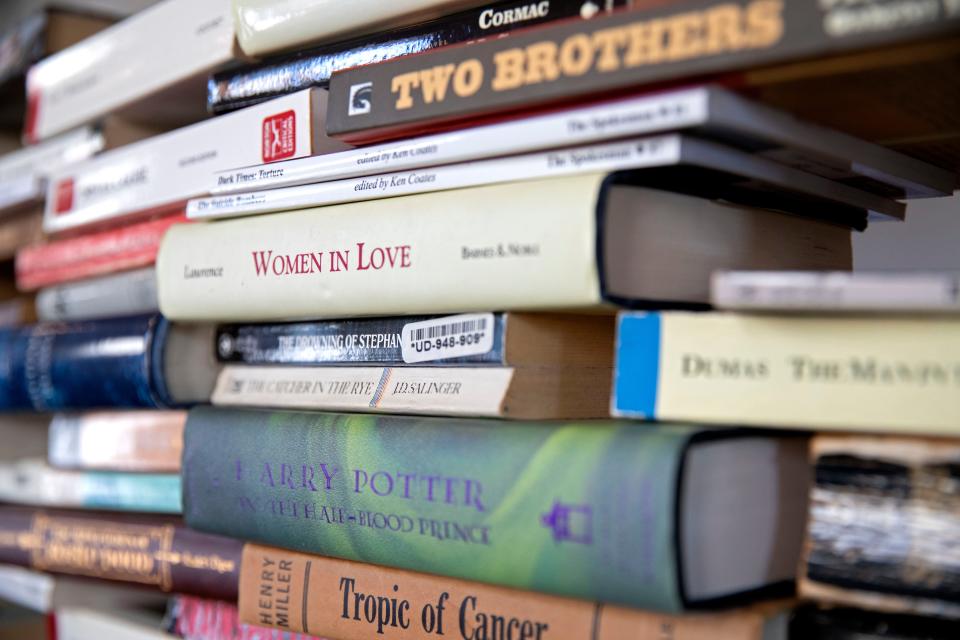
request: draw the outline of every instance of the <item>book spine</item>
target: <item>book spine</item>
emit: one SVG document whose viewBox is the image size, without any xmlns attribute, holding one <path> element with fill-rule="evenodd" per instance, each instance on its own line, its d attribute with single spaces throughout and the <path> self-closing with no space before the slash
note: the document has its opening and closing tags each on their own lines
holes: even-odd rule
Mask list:
<svg viewBox="0 0 960 640">
<path fill-rule="evenodd" d="M 735 314 L 627 313 L 619 318 L 612 410 L 615 415 L 650 419 L 819 429 L 884 431 L 956 435 L 960 419 L 960 405 L 955 401 L 960 383 L 960 325 L 933 317 L 874 320 L 868 327 L 856 317 L 805 317 L 740 316 Z"/>
<path fill-rule="evenodd" d="M 67 471 L 51 468 L 39 460 L 27 460 L 0 466 L 0 497 L 4 502 L 66 508 L 100 509 L 115 511 L 130 511 L 173 514 L 181 512 L 181 484 L 178 474 L 115 473 L 91 471 Z"/>
<path fill-rule="evenodd" d="M 703 124 L 707 119 L 710 92 L 696 88 L 637 97 L 510 121 L 461 129 L 451 133 L 441 133 L 364 148 L 282 162 L 270 167 L 244 167 L 216 173 L 210 191 L 217 194 L 267 189 L 428 167 L 610 140 L 683 129 Z"/>
<path fill-rule="evenodd" d="M 0 260 L 10 260 L 25 247 L 31 246 L 43 242 L 45 238 L 42 228 L 42 215 L 40 211 L 29 210 L 6 218 L 0 226 Z"/>
<path fill-rule="evenodd" d="M 867 22 L 857 7 L 777 0 L 686 0 L 532 30 L 506 38 L 447 48 L 335 73 L 331 80 L 326 133 L 355 143 L 401 137 L 447 125 L 462 119 L 590 96 L 655 82 L 726 73 L 786 61 L 886 46 L 928 36 L 953 33 L 960 17 L 942 5 L 917 14 L 912 20 Z M 860 28 L 843 28 L 844 24 L 859 24 Z"/>
<path fill-rule="evenodd" d="M 198 408 L 190 412 L 186 429 L 183 470 L 185 519 L 190 527 L 301 551 L 466 579 L 664 611 L 676 611 L 682 606 L 676 569 L 676 496 L 679 464 L 693 430 L 681 427 L 639 429 L 629 424 L 507 422 Z"/>
<path fill-rule="evenodd" d="M 955 312 L 960 309 L 960 275 L 929 273 L 877 274 L 838 272 L 718 272 L 713 275 L 711 283 L 711 299 L 714 306 L 727 309 L 776 311 L 797 310 L 829 313 L 865 311 L 905 312 Z"/>
<path fill-rule="evenodd" d="M 28 107 L 24 135 L 29 142 L 39 141 L 124 108 L 144 98 L 157 97 L 176 85 L 191 85 L 202 92 L 202 75 L 233 59 L 234 31 L 230 7 L 223 3 L 198 3 L 191 0 L 170 0 L 140 12 L 33 65 L 28 71 L 26 82 Z M 119 60 L 126 62 L 124 74 L 104 72 Z M 183 101 L 167 96 L 176 105 L 179 116 L 183 118 Z M 161 116 L 174 116 L 178 113 L 160 111 Z M 157 52 L 144 56 L 144 51 Z"/>
<path fill-rule="evenodd" d="M 155 269 L 151 268 L 142 269 L 44 288 L 36 294 L 36 308 L 39 319 L 43 321 L 71 321 L 156 313 L 159 309 L 157 297 Z"/>
<path fill-rule="evenodd" d="M 697 640 L 707 637 L 717 640 L 762 640 L 765 617 L 759 612 L 750 610 L 717 613 L 676 615 L 623 608 L 394 569 L 249 544 L 243 550 L 239 594 L 239 613 L 241 621 L 291 632 L 309 633 L 346 640 L 364 640 L 374 635 L 390 639 L 428 640 L 443 630 L 445 634 L 466 639 L 488 637 L 489 630 L 500 624 L 512 635 L 543 640 L 675 640 Z M 356 599 L 360 594 L 380 604 L 368 617 Z"/>
<path fill-rule="evenodd" d="M 940 479 L 960 462 L 960 446 L 954 443 L 901 438 L 819 437 L 813 441 L 812 453 L 815 458 L 815 482 L 811 492 L 805 563 L 805 587 L 812 593 L 827 595 L 827 599 L 856 604 L 858 599 L 868 607 L 872 596 L 885 605 L 898 601 L 902 609 L 917 613 L 956 616 L 960 611 L 960 568 L 946 559 L 954 542 L 949 532 L 960 508 L 960 491 Z M 934 582 L 909 569 L 921 562 L 938 577 Z"/>
<path fill-rule="evenodd" d="M 163 235 L 170 226 L 186 219 L 183 213 L 123 227 L 22 248 L 17 254 L 15 266 L 17 289 L 29 291 L 49 286 L 146 266 L 153 264 Z"/>
<path fill-rule="evenodd" d="M 167 326 L 165 321 L 157 316 L 140 317 L 83 322 L 38 324 L 11 330 L 0 331 L 0 355 L 5 367 L 0 368 L 0 407 L 10 410 L 19 409 L 42 411 L 53 411 L 62 409 L 107 407 L 154 408 L 168 403 L 162 379 L 163 341 Z"/>
<path fill-rule="evenodd" d="M 407 171 L 260 191 L 225 195 L 191 200 L 186 207 L 189 219 L 222 218 L 305 208 L 517 181 L 575 175 L 593 172 L 638 169 L 675 164 L 680 160 L 681 140 L 678 136 L 660 136 L 592 146 L 558 150 L 423 169 L 415 172 Z"/>
<path fill-rule="evenodd" d="M 414 26 L 397 29 L 361 39 L 356 39 L 303 51 L 278 59 L 213 74 L 208 84 L 208 110 L 215 114 L 225 113 L 312 86 L 326 87 L 333 72 L 364 64 L 378 62 L 433 49 L 451 44 L 504 34 L 520 28 L 575 17 L 590 18 L 598 11 L 606 12 L 630 4 L 629 0 L 607 0 L 601 9 L 597 3 L 580 0 L 557 0 L 534 2 L 527 0 L 510 0 L 505 2 L 494 2 Z"/>
<path fill-rule="evenodd" d="M 305 90 L 218 118 L 207 119 L 185 127 L 113 149 L 83 162 L 53 173 L 49 180 L 44 212 L 44 230 L 50 233 L 100 226 L 116 226 L 120 221 L 168 213 L 182 206 L 187 199 L 206 194 L 211 173 L 234 166 L 248 166 L 307 156 L 317 151 L 323 136 L 314 130 L 314 121 L 319 119 L 325 108 L 326 91 Z M 330 146 L 342 151 L 343 144 L 335 143 Z"/>
<path fill-rule="evenodd" d="M 506 367 L 286 367 L 279 366 L 261 367 L 229 365 L 222 370 L 211 398 L 211 404 L 223 406 L 239 406 L 438 415 L 500 416 L 514 375 L 513 369 Z"/>
<path fill-rule="evenodd" d="M 248 640 L 323 640 L 315 636 L 281 629 L 270 629 L 254 624 L 248 624 L 240 621 L 240 613 L 235 603 L 192 596 L 176 595 L 172 606 L 173 632 L 185 640 L 209 640 L 213 639 Z"/>
<path fill-rule="evenodd" d="M 505 364 L 504 343 L 505 320 L 503 314 L 468 314 L 464 316 L 419 316 L 391 318 L 336 320 L 323 322 L 219 326 L 216 332 L 217 357 L 220 362 L 247 365 L 348 365 L 359 366 L 367 364 L 395 366 L 415 362 L 433 365 L 452 364 Z"/>
<path fill-rule="evenodd" d="M 184 593 L 214 598 L 236 599 L 242 542 L 222 537 L 199 533 L 168 521 L 116 516 L 87 516 L 9 507 L 0 509 L 0 561 L 53 573 L 63 573 L 150 586 L 168 592 Z"/>
<path fill-rule="evenodd" d="M 122 412 L 112 411 L 77 414 L 56 414 L 50 424 L 48 442 L 50 464 L 56 467 L 94 470 L 152 472 L 179 472 L 182 452 L 182 437 L 186 414 L 179 411 L 150 411 Z"/>
<path fill-rule="evenodd" d="M 168 318 L 178 320 L 260 321 L 367 315 L 434 314 L 520 308 L 585 307 L 600 304 L 600 286 L 596 260 L 597 210 L 605 174 L 590 174 L 557 180 L 530 181 L 364 202 L 170 229 L 162 244 L 157 263 L 160 308 Z M 304 295 L 304 286 L 322 286 L 323 296 Z"/>
</svg>

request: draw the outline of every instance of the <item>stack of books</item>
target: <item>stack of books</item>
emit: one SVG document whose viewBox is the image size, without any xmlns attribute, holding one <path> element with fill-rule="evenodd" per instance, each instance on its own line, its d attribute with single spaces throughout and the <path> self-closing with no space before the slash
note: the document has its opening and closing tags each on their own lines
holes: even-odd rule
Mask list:
<svg viewBox="0 0 960 640">
<path fill-rule="evenodd" d="M 57 638 L 461 638 L 465 640 L 953 638 L 960 618 L 960 336 L 958 280 L 953 274 L 854 274 L 850 234 L 903 219 L 910 200 L 951 195 L 958 181 L 958 96 L 941 85 L 960 64 L 960 12 L 927 2 L 787 3 L 776 0 L 633 2 L 414 0 L 317 3 L 306 0 L 167 0 L 33 63 L 25 77 L 24 147 L 0 157 L 0 239 L 10 219 L 43 220 L 35 235 L 18 237 L 6 269 L 11 310 L 0 336 L 0 438 L 0 596 L 51 617 Z M 10 608 L 10 633 L 37 621 Z"/>
</svg>

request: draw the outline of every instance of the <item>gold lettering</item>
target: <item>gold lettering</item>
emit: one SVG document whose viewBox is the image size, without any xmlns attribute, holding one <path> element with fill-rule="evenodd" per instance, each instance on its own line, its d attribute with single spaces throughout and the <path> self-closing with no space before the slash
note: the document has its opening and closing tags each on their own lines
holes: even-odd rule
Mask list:
<svg viewBox="0 0 960 640">
<path fill-rule="evenodd" d="M 430 104 L 435 101 L 442 102 L 445 98 L 446 91 L 455 68 L 454 64 L 451 63 L 446 65 L 438 66 L 420 72 L 420 81 L 423 98 L 425 104 Z"/>
<path fill-rule="evenodd" d="M 545 41 L 529 45 L 525 51 L 527 69 L 525 79 L 525 84 L 532 84 L 556 80 L 560 74 L 557 64 L 557 47 L 555 43 L 550 41 Z"/>
<path fill-rule="evenodd" d="M 759 0 L 750 4 L 746 11 L 746 27 L 748 34 L 749 46 L 756 47 L 766 47 L 772 45 L 780 39 L 783 33 L 783 20 L 782 16 L 783 6 L 783 0 Z"/>
<path fill-rule="evenodd" d="M 584 75 L 592 67 L 594 58 L 594 50 L 590 38 L 584 34 L 575 34 L 565 40 L 560 49 L 559 58 L 560 67 L 565 75 L 572 76 Z"/>
<path fill-rule="evenodd" d="M 628 37 L 627 30 L 621 27 L 601 30 L 593 34 L 593 45 L 598 51 L 596 70 L 600 72 L 611 72 L 620 68 L 620 48 L 626 44 Z"/>
<path fill-rule="evenodd" d="M 515 48 L 498 52 L 494 56 L 494 61 L 496 68 L 494 77 L 491 83 L 491 90 L 496 91 L 512 90 L 523 85 L 524 79 L 523 71 L 525 58 L 523 49 Z"/>
<path fill-rule="evenodd" d="M 741 10 L 737 5 L 728 4 L 717 6 L 707 12 L 707 33 L 704 54 L 714 54 L 726 51 L 739 50 L 743 45 L 743 40 L 741 28 Z"/>
<path fill-rule="evenodd" d="M 670 61 L 698 56 L 703 50 L 703 24 L 704 20 L 702 12 L 680 14 L 670 20 L 668 28 L 666 58 Z"/>
<path fill-rule="evenodd" d="M 460 97 L 469 97 L 476 93 L 481 87 L 483 82 L 484 70 L 482 65 L 478 59 L 467 59 L 459 64 L 453 78 L 453 89 L 456 95 Z"/>
<path fill-rule="evenodd" d="M 395 94 L 399 92 L 400 94 L 395 103 L 395 108 L 399 110 L 408 109 L 413 106 L 413 102 L 411 93 L 413 88 L 419 85 L 419 72 L 414 71 L 394 76 L 391 83 L 391 92 Z"/>
</svg>

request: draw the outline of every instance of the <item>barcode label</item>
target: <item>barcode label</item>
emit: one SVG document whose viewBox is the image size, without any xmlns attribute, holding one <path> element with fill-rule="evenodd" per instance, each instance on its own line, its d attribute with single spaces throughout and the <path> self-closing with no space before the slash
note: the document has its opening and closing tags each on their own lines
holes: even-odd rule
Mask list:
<svg viewBox="0 0 960 640">
<path fill-rule="evenodd" d="M 416 363 L 486 354 L 493 348 L 494 317 L 491 313 L 450 316 L 406 324 L 401 331 L 401 347 L 402 355 L 404 363 Z"/>
</svg>

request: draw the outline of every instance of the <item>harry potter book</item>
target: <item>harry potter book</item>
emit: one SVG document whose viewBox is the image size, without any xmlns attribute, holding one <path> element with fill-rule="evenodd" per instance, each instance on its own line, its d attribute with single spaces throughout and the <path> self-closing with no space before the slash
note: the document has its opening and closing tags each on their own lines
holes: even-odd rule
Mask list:
<svg viewBox="0 0 960 640">
<path fill-rule="evenodd" d="M 186 427 L 183 470 L 185 519 L 192 528 L 310 553 L 536 591 L 668 612 L 716 605 L 734 596 L 746 599 L 790 587 L 799 555 L 808 480 L 805 438 L 666 425 L 639 428 L 633 423 L 541 423 L 233 410 L 204 407 L 191 410 Z M 364 580 L 354 587 L 367 594 L 372 587 Z"/>
</svg>

